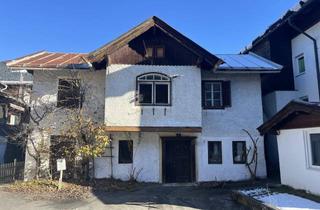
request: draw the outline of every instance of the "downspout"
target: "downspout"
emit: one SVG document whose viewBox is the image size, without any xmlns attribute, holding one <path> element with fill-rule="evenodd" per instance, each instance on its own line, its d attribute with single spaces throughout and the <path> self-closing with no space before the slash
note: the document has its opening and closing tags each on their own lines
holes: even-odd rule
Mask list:
<svg viewBox="0 0 320 210">
<path fill-rule="evenodd" d="M 317 40 L 313 37 L 298 27 L 292 22 L 291 18 L 289 18 L 288 21 L 289 25 L 295 30 L 304 35 L 311 40 L 312 40 L 314 47 L 314 51 L 316 66 L 317 79 L 318 87 L 318 92 L 319 100 L 320 102 L 320 73 L 319 58 L 318 51 Z"/>
</svg>

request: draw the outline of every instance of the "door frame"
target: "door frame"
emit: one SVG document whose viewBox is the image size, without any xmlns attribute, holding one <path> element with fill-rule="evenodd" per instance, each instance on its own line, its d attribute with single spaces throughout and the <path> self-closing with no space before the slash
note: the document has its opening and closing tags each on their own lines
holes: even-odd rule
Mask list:
<svg viewBox="0 0 320 210">
<path fill-rule="evenodd" d="M 182 140 L 186 140 L 190 141 L 191 147 L 191 169 L 190 173 L 191 181 L 192 183 L 196 181 L 196 167 L 195 163 L 196 161 L 196 157 L 195 152 L 196 152 L 195 148 L 196 138 L 198 137 L 190 136 L 163 136 L 165 137 L 161 137 L 161 146 L 162 152 L 161 150 L 162 161 L 162 165 L 161 163 L 162 169 L 161 171 L 162 175 L 162 183 L 167 183 L 166 180 L 166 170 L 165 163 L 166 157 L 165 142 L 168 141 L 173 140 L 177 140 L 181 139 Z"/>
</svg>

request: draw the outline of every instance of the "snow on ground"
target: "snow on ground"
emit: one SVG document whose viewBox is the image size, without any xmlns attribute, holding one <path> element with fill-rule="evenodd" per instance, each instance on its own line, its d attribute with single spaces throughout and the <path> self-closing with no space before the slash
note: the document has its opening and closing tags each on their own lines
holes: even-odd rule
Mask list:
<svg viewBox="0 0 320 210">
<path fill-rule="evenodd" d="M 272 192 L 265 188 L 255 188 L 257 189 L 245 190 L 239 191 L 242 193 L 249 196 L 261 201 L 262 202 L 278 208 L 282 210 L 320 210 L 320 203 L 315 202 L 301 197 L 285 193 L 280 193 Z"/>
</svg>

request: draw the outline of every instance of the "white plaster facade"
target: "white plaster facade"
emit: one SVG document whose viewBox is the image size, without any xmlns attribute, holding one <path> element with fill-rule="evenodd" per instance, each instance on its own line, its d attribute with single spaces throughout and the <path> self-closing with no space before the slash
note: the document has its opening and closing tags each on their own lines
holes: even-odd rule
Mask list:
<svg viewBox="0 0 320 210">
<path fill-rule="evenodd" d="M 311 164 L 309 136 L 310 133 L 320 133 L 320 127 L 315 128 L 309 128 L 297 129 L 281 130 L 278 139 L 279 158 L 280 164 L 281 183 L 293 187 L 293 188 L 306 190 L 314 194 L 320 195 L 320 184 L 319 180 L 320 174 L 320 167 L 312 166 Z"/>
<path fill-rule="evenodd" d="M 250 139 L 242 129 L 246 129 L 255 137 L 259 137 L 258 154 L 258 168 L 257 173 L 259 177 L 266 177 L 263 140 L 256 131 L 256 127 L 263 122 L 260 75 L 256 73 L 227 73 L 223 74 L 209 73 L 193 66 L 162 66 L 140 65 L 112 65 L 107 67 L 107 71 L 81 72 L 79 76 L 91 85 L 91 91 L 86 99 L 88 114 L 93 116 L 99 122 L 103 122 L 109 126 L 143 126 L 166 127 L 202 127 L 202 133 L 179 133 L 183 136 L 190 136 L 195 137 L 195 181 L 213 181 L 242 180 L 250 178 L 250 174 L 244 164 L 233 164 L 232 141 L 246 141 L 248 148 L 251 144 Z M 177 132 L 118 132 L 112 134 L 112 152 L 113 158 L 105 157 L 110 155 L 110 149 L 106 150 L 104 157 L 95 159 L 95 178 L 106 178 L 110 177 L 127 180 L 133 175 L 138 181 L 162 183 L 162 156 L 161 137 L 176 136 Z M 135 105 L 136 77 L 142 73 L 155 72 L 163 73 L 169 76 L 175 76 L 172 80 L 172 106 L 154 106 L 148 107 Z M 227 80 L 231 82 L 231 96 L 232 106 L 221 110 L 203 110 L 201 103 L 201 80 Z M 33 98 L 45 97 L 50 103 L 57 104 L 58 78 L 63 77 L 68 77 L 68 71 L 34 71 L 34 81 Z M 118 164 L 119 140 L 133 140 L 133 164 Z M 208 164 L 208 141 L 222 141 L 222 154 L 223 160 L 222 164 Z M 61 110 L 56 112 L 53 119 L 43 123 L 43 127 L 49 126 L 54 129 L 52 135 L 59 132 L 59 127 L 64 121 L 65 112 Z M 32 160 L 27 155 L 26 168 L 32 167 Z M 95 110 L 92 114 L 89 110 Z"/>
<path fill-rule="evenodd" d="M 292 60 L 294 75 L 294 80 L 295 88 L 298 92 L 297 98 L 308 96 L 310 102 L 315 101 L 319 101 L 318 84 L 316 70 L 316 63 L 315 59 L 313 42 L 303 34 L 299 34 L 299 35 L 292 39 L 291 43 L 292 45 Z M 317 40 L 318 45 L 318 49 L 319 61 L 320 59 L 320 50 L 319 46 L 320 40 L 320 22 L 316 23 L 305 32 Z M 302 55 L 304 56 L 305 64 L 305 69 L 306 69 L 304 73 L 299 74 L 298 67 L 297 58 Z"/>
<path fill-rule="evenodd" d="M 182 133 L 182 136 L 191 136 L 196 137 L 195 144 L 195 179 L 199 182 L 204 181 L 243 180 L 251 178 L 248 170 L 244 164 L 233 164 L 232 141 L 246 141 L 248 148 L 251 144 L 250 139 L 242 129 L 246 129 L 255 137 L 260 137 L 258 148 L 259 161 L 257 173 L 259 177 L 266 177 L 266 172 L 264 154 L 263 140 L 256 131 L 256 127 L 263 122 L 260 74 L 218 74 L 205 72 L 195 67 L 185 66 L 158 66 L 128 65 L 112 65 L 107 68 L 106 75 L 105 121 L 106 125 L 127 126 L 202 126 L 202 133 Z M 177 133 L 132 133 L 124 132 L 113 134 L 113 158 L 103 157 L 96 159 L 95 164 L 96 170 L 94 175 L 98 178 L 104 178 L 112 176 L 119 179 L 128 180 L 133 171 L 140 172 L 137 177 L 138 181 L 157 182 L 162 182 L 162 159 L 161 136 L 175 136 Z M 162 114 L 164 107 L 145 107 L 136 106 L 134 102 L 136 84 L 136 77 L 141 74 L 149 72 L 160 72 L 170 76 L 179 75 L 172 82 L 172 107 L 166 107 L 167 115 Z M 201 80 L 226 80 L 231 81 L 231 95 L 232 106 L 223 110 L 203 110 L 201 106 Z M 118 164 L 118 140 L 133 140 L 133 164 Z M 208 164 L 208 141 L 222 141 L 222 148 L 223 164 Z M 105 156 L 110 155 L 110 150 L 107 150 Z M 155 109 L 155 114 L 151 113 L 153 108 Z"/>
<path fill-rule="evenodd" d="M 107 125 L 120 126 L 170 126 L 201 127 L 201 72 L 199 68 L 192 66 L 163 66 L 141 65 L 112 65 L 107 67 L 105 102 L 105 121 Z M 139 75 L 151 72 L 163 73 L 171 77 L 175 75 L 177 77 L 172 79 L 171 106 L 139 106 L 135 105 L 136 82 L 136 77 Z"/>
</svg>

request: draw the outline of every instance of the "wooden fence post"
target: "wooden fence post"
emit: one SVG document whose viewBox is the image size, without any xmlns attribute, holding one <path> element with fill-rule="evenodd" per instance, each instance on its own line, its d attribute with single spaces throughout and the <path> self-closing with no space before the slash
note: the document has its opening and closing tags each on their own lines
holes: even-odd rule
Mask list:
<svg viewBox="0 0 320 210">
<path fill-rule="evenodd" d="M 15 181 L 16 171 L 17 162 L 15 158 L 13 164 L 13 181 Z"/>
</svg>

